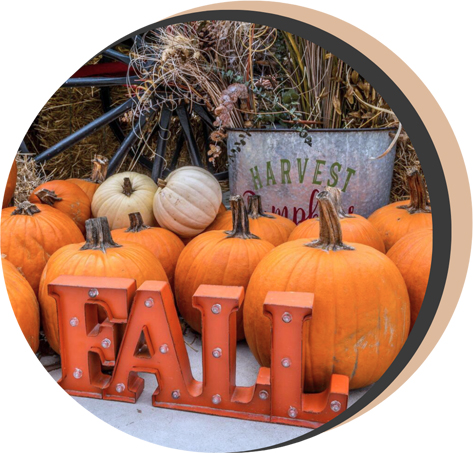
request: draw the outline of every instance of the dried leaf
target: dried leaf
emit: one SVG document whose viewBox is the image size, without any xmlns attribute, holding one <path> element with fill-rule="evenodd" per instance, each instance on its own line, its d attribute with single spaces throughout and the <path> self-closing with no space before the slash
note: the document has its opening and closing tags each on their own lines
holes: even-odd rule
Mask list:
<svg viewBox="0 0 473 453">
<path fill-rule="evenodd" d="M 227 138 L 227 134 L 224 132 L 220 130 L 214 130 L 210 135 L 210 139 L 215 142 L 219 142 Z"/>
<path fill-rule="evenodd" d="M 351 74 L 351 79 L 352 83 L 357 84 L 359 79 L 359 76 L 358 72 L 353 70 Z"/>
<path fill-rule="evenodd" d="M 335 110 L 336 110 L 337 114 L 341 115 L 341 105 L 340 101 L 338 97 L 333 97 L 332 99 L 332 103 Z"/>
<path fill-rule="evenodd" d="M 231 122 L 231 113 L 239 99 L 242 100 L 248 99 L 248 90 L 245 85 L 236 83 L 229 86 L 222 92 L 219 100 L 220 104 L 215 108 L 214 112 L 217 118 L 213 125 L 219 127 L 226 127 L 230 126 Z"/>
</svg>

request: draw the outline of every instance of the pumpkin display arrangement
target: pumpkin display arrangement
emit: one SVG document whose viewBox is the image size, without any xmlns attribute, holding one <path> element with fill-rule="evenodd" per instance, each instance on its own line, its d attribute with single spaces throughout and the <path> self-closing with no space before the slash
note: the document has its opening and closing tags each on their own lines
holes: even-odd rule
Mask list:
<svg viewBox="0 0 473 453">
<path fill-rule="evenodd" d="M 342 193 L 339 188 L 328 187 L 317 195 L 319 215 L 296 224 L 289 219 L 263 209 L 264 199 L 259 195 L 249 195 L 247 202 L 238 194 L 230 198 L 230 211 L 222 202 L 222 187 L 211 173 L 199 167 L 184 166 L 170 173 L 165 180 L 154 181 L 147 175 L 129 171 L 107 177 L 107 158 L 94 156 L 90 177 L 82 179 L 56 180 L 45 182 L 32 190 L 28 201 L 15 201 L 16 163 L 12 167 L 3 199 L 1 249 L 5 281 L 12 307 L 21 329 L 32 350 L 38 351 L 40 327 L 53 351 L 60 352 L 56 301 L 48 293 L 48 284 L 61 275 L 72 275 L 134 278 L 138 286 L 147 280 L 168 281 L 172 287 L 178 313 L 193 331 L 201 333 L 201 314 L 192 305 L 192 296 L 201 284 L 244 287 L 245 297 L 237 316 L 237 338 L 246 341 L 260 365 L 270 366 L 270 322 L 262 313 L 267 291 L 294 291 L 314 293 L 313 316 L 304 326 L 304 389 L 311 393 L 326 389 L 332 373 L 347 375 L 352 389 L 366 386 L 378 380 L 391 364 L 403 346 L 421 309 L 428 282 L 432 257 L 432 215 L 424 182 L 417 169 L 407 172 L 411 199 L 382 207 L 367 219 L 356 214 L 347 214 L 342 207 Z"/>
<path fill-rule="evenodd" d="M 164 268 L 153 253 L 140 244 L 129 242 L 117 243 L 113 240 L 107 218 L 102 217 L 86 220 L 86 238 L 85 242 L 70 244 L 59 249 L 50 257 L 41 277 L 39 292 L 39 299 L 42 323 L 48 342 L 55 351 L 59 353 L 59 339 L 56 300 L 48 294 L 48 284 L 61 275 L 69 275 L 92 276 L 134 278 L 139 286 L 146 280 L 168 281 Z"/>
<path fill-rule="evenodd" d="M 343 243 L 341 224 L 338 213 L 327 190 L 318 194 L 320 217 L 319 239 L 314 240 L 300 239 L 288 242 L 276 248 L 261 260 L 250 279 L 244 305 L 244 328 L 247 341 L 253 353 L 260 364 L 267 367 L 270 363 L 270 322 L 263 314 L 263 304 L 268 291 L 296 291 L 313 293 L 315 298 L 312 317 L 305 329 L 304 336 L 305 389 L 315 393 L 325 389 L 332 373 L 350 376 L 350 388 L 364 387 L 378 380 L 391 364 L 401 349 L 409 334 L 410 318 L 409 297 L 405 282 L 398 268 L 387 256 L 374 248 L 360 243 Z"/>
<path fill-rule="evenodd" d="M 188 324 L 196 331 L 201 331 L 201 314 L 197 309 L 192 307 L 192 296 L 201 284 L 229 286 L 243 286 L 245 290 L 252 274 L 258 263 L 275 247 L 269 242 L 261 239 L 252 233 L 246 208 L 243 199 L 239 196 L 231 198 L 231 213 L 233 218 L 232 229 L 228 231 L 219 230 L 206 232 L 193 239 L 185 248 L 179 258 L 176 269 L 175 280 L 175 292 L 177 305 L 181 314 Z M 244 337 L 243 324 L 243 312 L 241 308 L 237 314 L 237 336 L 239 340 Z"/>
</svg>

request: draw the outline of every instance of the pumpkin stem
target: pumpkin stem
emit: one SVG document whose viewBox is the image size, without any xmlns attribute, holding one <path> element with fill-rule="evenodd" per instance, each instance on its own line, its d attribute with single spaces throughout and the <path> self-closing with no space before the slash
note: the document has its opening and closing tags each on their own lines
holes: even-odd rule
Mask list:
<svg viewBox="0 0 473 453">
<path fill-rule="evenodd" d="M 343 209 L 341 201 L 341 191 L 339 188 L 333 187 L 326 187 L 327 188 L 325 190 L 329 193 L 331 200 L 340 219 L 348 218 L 352 218 L 354 217 L 346 213 Z"/>
<path fill-rule="evenodd" d="M 160 178 L 158 180 L 158 188 L 165 188 L 167 184 L 166 181 Z"/>
<path fill-rule="evenodd" d="M 398 209 L 406 209 L 410 214 L 423 213 L 431 213 L 431 208 L 428 200 L 426 188 L 425 184 L 421 176 L 419 171 L 414 167 L 409 169 L 407 173 L 407 178 L 409 187 L 410 195 L 410 203 L 406 205 L 398 206 Z"/>
<path fill-rule="evenodd" d="M 31 216 L 42 211 L 34 204 L 29 202 L 30 201 L 25 201 L 21 203 L 16 207 L 16 209 L 10 214 L 13 215 L 26 215 Z"/>
<path fill-rule="evenodd" d="M 90 181 L 94 183 L 101 184 L 106 178 L 108 168 L 109 158 L 99 155 L 95 155 L 92 161 L 93 165 L 91 174 Z"/>
<path fill-rule="evenodd" d="M 248 216 L 253 219 L 256 219 L 260 217 L 265 217 L 274 219 L 275 217 L 265 213 L 263 210 L 262 205 L 261 196 L 259 195 L 253 195 L 248 198 Z"/>
<path fill-rule="evenodd" d="M 43 204 L 46 204 L 50 206 L 54 207 L 54 203 L 58 202 L 63 200 L 55 193 L 56 192 L 46 189 L 40 189 L 39 191 L 35 192 L 35 194 Z"/>
<path fill-rule="evenodd" d="M 331 197 L 330 193 L 327 191 L 322 191 L 317 196 L 319 207 L 319 213 L 320 229 L 319 238 L 309 243 L 305 244 L 305 246 L 313 248 L 319 248 L 326 251 L 351 250 L 355 249 L 347 245 L 342 242 L 342 231 L 339 216 Z"/>
<path fill-rule="evenodd" d="M 104 253 L 106 253 L 106 249 L 111 248 L 123 247 L 113 241 L 107 217 L 100 217 L 87 220 L 85 223 L 86 235 L 86 241 L 84 245 L 80 250 L 100 250 Z"/>
<path fill-rule="evenodd" d="M 260 239 L 259 237 L 251 233 L 249 227 L 249 223 L 248 214 L 243 198 L 238 195 L 230 198 L 230 205 L 232 213 L 233 227 L 233 231 L 226 231 L 227 238 L 254 239 Z"/>
<path fill-rule="evenodd" d="M 123 188 L 123 192 L 126 196 L 130 197 L 133 192 L 134 192 L 130 178 L 126 177 L 124 179 Z"/>
<path fill-rule="evenodd" d="M 124 232 L 130 232 L 137 233 L 143 230 L 150 229 L 151 227 L 147 225 L 144 224 L 141 213 L 139 212 L 129 213 L 130 225 L 130 227 Z"/>
</svg>

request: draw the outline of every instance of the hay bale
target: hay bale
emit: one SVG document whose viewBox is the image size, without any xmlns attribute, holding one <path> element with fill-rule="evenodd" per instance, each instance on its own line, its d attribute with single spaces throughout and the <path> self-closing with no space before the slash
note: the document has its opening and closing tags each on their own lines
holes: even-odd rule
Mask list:
<svg viewBox="0 0 473 453">
<path fill-rule="evenodd" d="M 21 203 L 27 200 L 34 189 L 43 183 L 53 178 L 53 174 L 45 177 L 44 169 L 33 161 L 34 154 L 22 154 L 18 153 L 16 157 L 17 169 L 17 181 L 14 196 L 14 205 L 17 206 Z"/>
<path fill-rule="evenodd" d="M 88 124 L 104 113 L 100 99 L 100 91 L 96 88 L 60 88 L 50 99 L 40 112 L 33 126 L 34 133 L 38 140 L 41 152 L 52 146 L 82 127 Z M 90 172 L 90 163 L 96 153 L 110 157 L 120 144 L 108 127 L 104 127 L 44 164 L 44 169 L 48 174 L 54 172 L 57 179 L 78 178 L 87 177 Z M 127 97 L 127 90 L 122 86 L 114 90 L 115 103 L 124 102 Z"/>
</svg>

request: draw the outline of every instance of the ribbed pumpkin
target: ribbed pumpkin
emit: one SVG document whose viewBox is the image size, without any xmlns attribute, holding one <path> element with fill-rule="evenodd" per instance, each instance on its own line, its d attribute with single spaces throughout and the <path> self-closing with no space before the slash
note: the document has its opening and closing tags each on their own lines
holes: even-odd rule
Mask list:
<svg viewBox="0 0 473 453">
<path fill-rule="evenodd" d="M 156 257 L 142 245 L 129 242 L 125 242 L 121 245 L 113 241 L 108 223 L 106 218 L 89 219 L 86 223 L 86 243 L 74 244 L 63 247 L 53 254 L 43 272 L 40 284 L 39 297 L 42 325 L 49 343 L 54 350 L 59 353 L 59 339 L 56 300 L 48 295 L 48 284 L 61 275 L 69 275 L 130 278 L 135 279 L 138 288 L 145 280 L 168 281 L 165 271 Z"/>
<path fill-rule="evenodd" d="M 93 196 L 100 185 L 104 181 L 106 177 L 108 166 L 108 158 L 104 157 L 105 156 L 96 155 L 92 161 L 92 169 L 91 173 L 90 178 L 86 179 L 82 179 L 72 178 L 66 180 L 75 184 L 84 191 L 89 198 L 91 204 L 92 202 Z"/>
<path fill-rule="evenodd" d="M 410 191 L 410 200 L 396 202 L 381 208 L 374 212 L 368 219 L 375 227 L 380 234 L 384 242 L 387 251 L 401 238 L 407 234 L 423 228 L 432 228 L 432 221 L 431 208 L 428 204 L 426 188 L 418 169 L 413 168 L 408 171 L 407 177 Z"/>
<path fill-rule="evenodd" d="M 15 160 L 14 160 L 8 177 L 5 189 L 3 201 L 2 208 L 8 207 L 14 194 L 16 186 L 17 178 L 17 165 Z"/>
<path fill-rule="evenodd" d="M 141 214 L 138 212 L 129 214 L 130 222 L 129 228 L 118 229 L 112 231 L 113 240 L 119 243 L 126 241 L 137 243 L 142 245 L 154 254 L 158 259 L 162 265 L 172 287 L 174 283 L 174 274 L 178 259 L 184 247 L 183 242 L 173 233 L 163 228 L 155 227 L 151 227 L 144 224 Z"/>
<path fill-rule="evenodd" d="M 331 196 L 340 221 L 344 240 L 348 242 L 352 242 L 364 244 L 372 247 L 385 254 L 385 248 L 384 243 L 380 235 L 373 225 L 366 219 L 360 215 L 352 214 L 346 214 L 343 210 L 341 202 L 341 191 L 337 188 L 328 187 L 327 190 Z M 313 218 L 301 222 L 292 232 L 289 237 L 289 241 L 306 238 L 315 239 L 319 237 L 320 222 L 318 218 Z"/>
<path fill-rule="evenodd" d="M 253 195 L 248 198 L 248 209 L 249 225 L 252 233 L 276 246 L 280 245 L 288 240 L 289 236 L 296 226 L 291 220 L 279 215 L 263 211 L 261 199 L 261 195 Z M 206 231 L 221 230 L 230 230 L 232 227 L 232 214 L 229 210 L 219 214 L 213 223 L 208 227 Z"/>
<path fill-rule="evenodd" d="M 31 203 L 48 205 L 62 212 L 72 219 L 82 232 L 85 233 L 85 221 L 89 219 L 91 214 L 90 200 L 83 190 L 75 184 L 71 182 L 60 180 L 53 180 L 40 185 L 32 193 L 28 199 Z"/>
<path fill-rule="evenodd" d="M 92 213 L 94 217 L 107 217 L 109 224 L 112 229 L 126 228 L 129 224 L 128 214 L 135 212 L 140 212 L 145 223 L 152 226 L 156 225 L 155 219 L 153 213 L 153 200 L 157 187 L 153 180 L 148 176 L 134 172 L 122 172 L 114 175 L 105 180 L 96 191 L 93 197 L 92 206 Z"/>
<path fill-rule="evenodd" d="M 405 280 L 409 294 L 411 310 L 411 330 L 416 320 L 424 299 L 430 274 L 432 257 L 433 239 L 433 230 L 425 228 L 406 235 L 394 244 L 386 255 L 396 264 Z"/>
<path fill-rule="evenodd" d="M 245 289 L 254 270 L 263 257 L 269 253 L 274 247 L 268 242 L 260 239 L 250 232 L 246 208 L 242 198 L 238 196 L 231 199 L 231 206 L 234 218 L 233 230 L 229 232 L 221 231 L 212 231 L 203 233 L 190 242 L 184 249 L 179 258 L 175 275 L 175 292 L 177 304 L 181 314 L 186 321 L 194 330 L 201 332 L 201 316 L 199 311 L 192 307 L 192 296 L 201 284 L 232 286 L 243 286 Z M 242 319 L 242 311 L 240 310 L 237 315 L 238 339 L 244 338 Z"/>
<path fill-rule="evenodd" d="M 34 205 L 26 200 L 17 207 L 13 207 L 2 210 L 1 227 L 1 252 L 7 256 L 9 261 L 15 265 L 26 278 L 37 295 L 41 274 L 50 256 L 57 250 L 66 245 L 83 241 L 84 237 L 78 227 L 69 217 L 58 210 L 46 205 Z"/>
<path fill-rule="evenodd" d="M 40 324 L 39 305 L 35 293 L 25 278 L 20 273 L 14 265 L 2 256 L 3 273 L 8 294 L 13 311 L 24 336 L 33 351 L 36 352 L 39 346 L 39 332 Z"/>
<path fill-rule="evenodd" d="M 222 196 L 220 185 L 214 176 L 209 172 L 199 167 L 187 166 L 178 169 L 170 173 L 165 180 L 159 180 L 159 187 L 155 195 L 153 203 L 154 214 L 159 225 L 175 233 L 183 238 L 195 237 L 214 221 L 221 206 Z"/>
<path fill-rule="evenodd" d="M 270 322 L 263 314 L 263 305 L 268 291 L 293 291 L 314 293 L 313 318 L 305 324 L 304 337 L 305 391 L 318 393 L 327 387 L 332 373 L 349 376 L 351 389 L 367 386 L 378 380 L 391 364 L 402 347 L 408 335 L 410 319 L 408 292 L 401 274 L 392 261 L 376 249 L 362 244 L 344 244 L 338 215 L 327 192 L 318 193 L 320 220 L 320 238 L 312 242 L 302 239 L 288 242 L 276 248 L 260 261 L 251 278 L 246 295 L 244 309 L 244 326 L 246 338 L 251 350 L 260 364 L 264 366 L 270 366 Z"/>
</svg>

